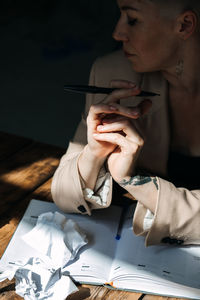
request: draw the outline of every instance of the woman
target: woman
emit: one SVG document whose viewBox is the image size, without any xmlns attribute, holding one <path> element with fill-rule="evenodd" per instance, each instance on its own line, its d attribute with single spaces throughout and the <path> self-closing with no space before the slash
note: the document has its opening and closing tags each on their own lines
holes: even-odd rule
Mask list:
<svg viewBox="0 0 200 300">
<path fill-rule="evenodd" d="M 200 78 L 199 74 L 200 60 L 199 5 L 197 1 L 176 0 L 170 1 L 154 0 L 118 0 L 121 15 L 112 37 L 123 43 L 123 51 L 119 51 L 97 60 L 92 69 L 90 79 L 90 84 L 102 86 L 108 86 L 111 79 L 123 78 L 111 82 L 111 86 L 119 88 L 104 99 L 99 95 L 88 95 L 86 105 L 87 125 L 83 118 L 78 128 L 74 140 L 69 146 L 68 151 L 63 157 L 53 179 L 52 188 L 53 200 L 65 211 L 86 213 L 90 214 L 92 209 L 110 206 L 112 195 L 112 179 L 138 201 L 133 222 L 134 234 L 146 236 L 146 246 L 160 243 L 179 244 L 200 244 L 200 181 L 194 170 L 190 168 L 192 162 L 197 172 L 200 159 Z M 159 97 L 138 101 L 137 95 L 142 90 L 160 93 Z M 183 170 L 177 174 L 181 166 Z"/>
</svg>

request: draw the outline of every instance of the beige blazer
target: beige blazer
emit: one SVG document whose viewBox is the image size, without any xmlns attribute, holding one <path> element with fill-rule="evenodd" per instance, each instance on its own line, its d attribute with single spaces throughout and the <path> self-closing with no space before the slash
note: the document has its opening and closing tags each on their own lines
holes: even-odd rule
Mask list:
<svg viewBox="0 0 200 300">
<path fill-rule="evenodd" d="M 150 113 L 141 119 L 133 122 L 145 139 L 145 143 L 138 161 L 138 167 L 148 171 L 158 176 L 159 186 L 159 195 L 153 224 L 151 228 L 148 232 L 143 231 L 143 222 L 146 212 L 146 208 L 138 202 L 133 220 L 133 230 L 135 234 L 146 236 L 145 242 L 147 246 L 155 244 L 200 244 L 200 190 L 194 190 L 190 191 L 184 188 L 177 188 L 170 182 L 163 179 L 167 173 L 167 162 L 170 143 L 170 128 L 168 112 L 168 86 L 166 82 L 159 72 L 154 73 L 138 74 L 133 71 L 130 64 L 121 51 L 117 51 L 113 53 L 97 59 L 92 68 L 90 76 L 90 84 L 100 86 L 109 86 L 110 79 L 126 79 L 135 82 L 144 90 L 155 92 L 161 95 L 152 99 L 153 105 Z M 86 108 L 73 140 L 69 145 L 66 153 L 62 158 L 59 166 L 54 175 L 52 185 L 52 195 L 55 202 L 61 209 L 67 212 L 78 212 L 90 214 L 92 209 L 99 209 L 103 207 L 93 202 L 84 201 L 84 199 L 77 166 L 77 160 L 84 146 L 87 142 L 86 118 L 90 105 L 102 100 L 102 95 L 93 95 L 89 94 L 86 100 Z M 142 99 L 133 97 L 128 99 L 122 100 L 124 105 L 133 105 Z M 110 205 L 112 197 L 112 189 L 110 189 L 107 201 L 107 206 Z"/>
</svg>

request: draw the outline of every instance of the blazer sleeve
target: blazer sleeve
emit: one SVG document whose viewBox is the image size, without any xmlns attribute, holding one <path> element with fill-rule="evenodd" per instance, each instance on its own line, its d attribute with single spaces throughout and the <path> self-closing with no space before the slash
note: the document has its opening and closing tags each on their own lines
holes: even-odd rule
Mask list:
<svg viewBox="0 0 200 300">
<path fill-rule="evenodd" d="M 171 183 L 159 177 L 159 195 L 153 223 L 149 231 L 144 233 L 143 226 L 143 220 L 146 213 L 146 208 L 142 205 L 138 203 L 136 209 L 133 222 L 133 229 L 136 234 L 146 236 L 146 246 L 157 244 L 172 244 L 177 245 L 200 244 L 200 190 L 194 190 L 190 191 L 184 188 L 177 188 Z"/>
<path fill-rule="evenodd" d="M 80 155 L 84 148 L 87 143 L 87 130 L 86 119 L 90 106 L 94 103 L 98 101 L 96 95 L 91 95 L 87 95 L 86 100 L 85 110 L 82 116 L 81 122 L 79 124 L 73 139 L 69 144 L 68 148 L 65 155 L 61 158 L 60 163 L 57 169 L 54 174 L 51 186 L 51 191 L 52 197 L 54 201 L 60 209 L 66 212 L 87 214 L 91 215 L 91 210 L 104 208 L 109 206 L 111 202 L 112 184 L 112 179 L 110 179 L 110 190 L 108 193 L 106 201 L 107 204 L 103 206 L 98 204 L 94 201 L 87 202 L 84 198 L 83 191 L 80 179 L 78 168 L 78 160 Z M 93 64 L 90 75 L 89 84 L 95 85 L 95 81 L 96 63 Z"/>
</svg>

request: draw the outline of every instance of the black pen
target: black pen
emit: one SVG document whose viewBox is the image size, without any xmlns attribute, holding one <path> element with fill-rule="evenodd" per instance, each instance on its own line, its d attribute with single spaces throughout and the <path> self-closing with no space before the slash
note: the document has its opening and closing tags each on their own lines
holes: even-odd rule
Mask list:
<svg viewBox="0 0 200 300">
<path fill-rule="evenodd" d="M 146 295 L 147 294 L 143 294 L 137 299 L 140 300 L 144 299 L 144 298 Z"/>
<path fill-rule="evenodd" d="M 117 88 L 110 88 L 100 87 L 88 85 L 64 85 L 64 91 L 68 91 L 82 93 L 102 94 L 109 94 L 113 92 L 113 91 L 119 89 Z M 161 95 L 153 92 L 143 91 L 142 91 L 137 95 L 135 96 L 140 97 L 148 97 L 155 96 L 159 96 Z"/>
<path fill-rule="evenodd" d="M 126 215 L 126 213 L 128 209 L 129 206 L 125 201 L 124 204 L 122 208 L 122 212 L 121 213 L 118 227 L 116 236 L 115 237 L 116 240 L 120 240 L 121 236 L 121 234 L 122 230 Z"/>
</svg>

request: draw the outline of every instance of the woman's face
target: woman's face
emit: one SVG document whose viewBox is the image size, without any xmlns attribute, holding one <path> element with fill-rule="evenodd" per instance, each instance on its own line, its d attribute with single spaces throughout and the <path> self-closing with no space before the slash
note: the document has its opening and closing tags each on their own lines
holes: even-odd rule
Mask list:
<svg viewBox="0 0 200 300">
<path fill-rule="evenodd" d="M 122 41 L 124 53 L 131 62 L 135 71 L 140 72 L 147 72 L 152 71 L 165 70 L 173 66 L 177 62 L 178 42 L 178 38 L 175 32 L 175 20 L 162 16 L 161 16 L 159 8 L 156 4 L 148 0 L 118 0 L 118 4 L 121 12 L 121 15 L 116 26 L 113 36 L 117 41 Z"/>
</svg>

